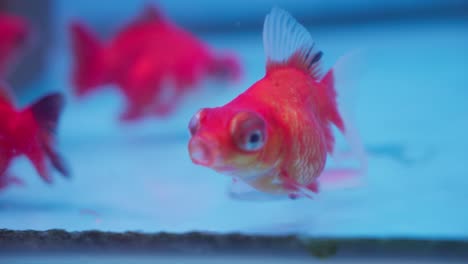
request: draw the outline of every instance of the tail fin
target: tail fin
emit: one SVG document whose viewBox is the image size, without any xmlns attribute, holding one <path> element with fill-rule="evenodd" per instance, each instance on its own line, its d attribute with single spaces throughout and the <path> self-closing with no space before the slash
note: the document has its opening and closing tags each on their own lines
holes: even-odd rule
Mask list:
<svg viewBox="0 0 468 264">
<path fill-rule="evenodd" d="M 358 164 L 358 169 L 342 169 L 326 171 L 321 178 L 332 186 L 339 182 L 345 182 L 344 179 L 348 182 L 355 182 L 351 185 L 357 185 L 362 184 L 359 176 L 364 176 L 367 172 L 368 164 L 366 152 L 358 130 L 354 116 L 358 94 L 357 84 L 359 76 L 361 76 L 363 71 L 363 52 L 359 51 L 355 51 L 345 55 L 339 59 L 333 68 L 333 72 L 336 76 L 333 83 L 336 88 L 336 106 L 339 115 L 342 119 L 344 129 L 340 129 L 349 148 L 349 151 L 335 151 L 331 154 L 337 164 L 341 164 L 347 161 L 354 161 Z"/>
<path fill-rule="evenodd" d="M 339 168 L 328 168 L 323 171 L 319 179 L 320 186 L 326 189 L 340 189 L 361 186 L 365 184 L 364 177 L 367 172 L 367 157 L 362 140 L 355 124 L 354 114 L 357 95 L 357 77 L 361 71 L 359 61 L 356 57 L 356 53 L 351 53 L 340 58 L 333 68 L 325 76 L 321 81 L 325 86 L 329 100 L 327 113 L 329 114 L 327 118 L 332 123 L 343 133 L 345 141 L 349 147 L 348 152 L 334 150 L 331 153 Z M 347 168 L 343 165 L 348 161 L 355 162 L 357 167 Z"/>
<path fill-rule="evenodd" d="M 338 109 L 337 102 L 337 93 L 335 89 L 335 83 L 334 70 L 332 69 L 327 73 L 321 81 L 325 89 L 320 91 L 320 98 L 325 98 L 320 106 L 320 109 L 327 121 L 331 122 L 333 124 L 344 134 L 346 129 L 344 123 L 344 122 Z M 325 131 L 325 135 L 327 143 L 327 149 L 329 153 L 333 153 L 334 149 L 334 145 L 335 141 L 332 130 L 329 128 Z"/>
<path fill-rule="evenodd" d="M 73 22 L 70 26 L 71 38 L 71 42 L 75 63 L 72 75 L 73 75 L 72 80 L 76 96 L 83 96 L 99 86 L 106 83 L 106 72 L 105 68 L 103 46 L 95 35 L 84 25 L 78 22 Z"/>
<path fill-rule="evenodd" d="M 358 160 L 363 171 L 367 171 L 367 155 L 356 124 L 355 117 L 355 111 L 358 94 L 357 84 L 358 80 L 358 76 L 362 76 L 363 68 L 362 61 L 365 54 L 361 51 L 355 51 L 340 58 L 334 67 L 334 71 L 336 74 L 335 84 L 338 92 L 337 104 L 338 110 L 343 120 L 345 129 L 343 132 L 346 140 L 350 148 L 350 154 L 349 156 Z"/>
<path fill-rule="evenodd" d="M 70 175 L 69 171 L 62 157 L 58 154 L 53 145 L 55 140 L 55 135 L 60 115 L 64 106 L 64 96 L 58 93 L 54 93 L 44 97 L 30 107 L 33 116 L 41 130 L 41 137 L 43 150 L 49 159 L 53 167 L 64 176 L 67 177 Z M 42 165 L 34 164 L 38 167 L 44 166 Z M 40 175 L 46 174 L 39 171 Z M 39 161 L 32 159 L 34 163 Z"/>
</svg>

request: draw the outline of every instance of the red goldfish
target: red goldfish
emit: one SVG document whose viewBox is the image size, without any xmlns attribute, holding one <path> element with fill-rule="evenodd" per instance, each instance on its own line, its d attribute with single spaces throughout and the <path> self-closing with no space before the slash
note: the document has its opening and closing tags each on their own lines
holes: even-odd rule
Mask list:
<svg viewBox="0 0 468 264">
<path fill-rule="evenodd" d="M 4 14 L 0 14 L 0 78 L 4 79 L 11 70 L 18 59 L 20 53 L 27 44 L 30 38 L 31 33 L 27 22 L 20 17 L 11 15 Z"/>
<path fill-rule="evenodd" d="M 202 79 L 209 77 L 225 80 L 238 80 L 241 74 L 239 62 L 232 53 L 218 54 L 188 32 L 182 29 L 163 16 L 158 10 L 150 5 L 140 17 L 125 27 L 111 40 L 107 43 L 101 43 L 91 31 L 81 23 L 76 22 L 71 25 L 72 44 L 76 63 L 73 72 L 73 82 L 75 93 L 79 96 L 83 96 L 107 84 L 114 84 L 125 97 L 127 106 L 120 119 L 124 121 L 136 120 L 146 116 L 166 116 L 174 110 L 183 95 Z"/>
<path fill-rule="evenodd" d="M 211 168 L 218 172 L 232 176 L 235 181 L 239 180 L 264 194 L 284 196 L 292 198 L 311 196 L 319 191 L 318 179 L 324 170 L 328 154 L 333 154 L 335 142 L 332 126 L 338 127 L 348 140 L 358 142 L 357 135 L 348 131 L 337 104 L 337 92 L 334 85 L 335 81 L 333 68 L 324 75 L 319 72 L 322 52 L 318 50 L 308 31 L 287 12 L 274 7 L 265 20 L 263 32 L 264 47 L 267 58 L 265 76 L 233 100 L 221 107 L 200 109 L 192 118 L 189 124 L 191 136 L 188 147 L 190 157 L 195 164 Z M 356 175 L 343 169 L 335 180 L 344 175 Z"/>
<path fill-rule="evenodd" d="M 57 152 L 54 147 L 54 133 L 56 129 L 58 119 L 64 103 L 62 95 L 55 93 L 46 96 L 24 109 L 16 109 L 5 87 L 0 88 L 0 189 L 7 187 L 8 185 L 21 183 L 21 180 L 8 174 L 7 170 L 13 159 L 18 156 L 25 155 L 30 160 L 40 176 L 45 181 L 50 183 L 52 179 L 47 163 L 49 161 L 55 169 L 65 176 L 70 175 L 62 158 Z"/>
</svg>

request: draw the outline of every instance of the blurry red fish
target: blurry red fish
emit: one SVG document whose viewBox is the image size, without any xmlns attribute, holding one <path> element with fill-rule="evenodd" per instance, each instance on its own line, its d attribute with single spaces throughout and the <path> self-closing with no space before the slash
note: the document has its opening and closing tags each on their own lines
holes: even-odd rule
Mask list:
<svg viewBox="0 0 468 264">
<path fill-rule="evenodd" d="M 57 152 L 54 146 L 55 132 L 60 113 L 63 107 L 64 101 L 62 95 L 55 93 L 45 96 L 30 106 L 23 109 L 17 109 L 14 105 L 5 85 L 0 86 L 0 190 L 12 184 L 21 183 L 21 180 L 8 174 L 7 171 L 13 159 L 20 156 L 25 155 L 31 162 L 43 180 L 49 183 L 53 180 L 48 166 L 48 160 L 63 176 L 68 176 L 69 172 L 62 158 Z"/>
<path fill-rule="evenodd" d="M 75 63 L 73 71 L 73 82 L 75 93 L 79 96 L 83 96 L 107 84 L 112 84 L 119 88 L 126 100 L 127 107 L 120 119 L 126 121 L 136 120 L 146 116 L 164 116 L 170 114 L 175 108 L 184 94 L 202 80 L 208 77 L 229 81 L 239 80 L 241 73 L 240 66 L 236 57 L 231 53 L 218 54 L 194 36 L 176 25 L 163 16 L 156 8 L 149 6 L 137 19 L 125 27 L 111 40 L 106 43 L 101 43 L 93 33 L 81 23 L 75 21 L 71 26 L 71 34 Z"/>
<path fill-rule="evenodd" d="M 319 191 L 318 179 L 324 170 L 328 154 L 333 154 L 335 139 L 331 126 L 337 127 L 354 147 L 358 141 L 357 134 L 348 131 L 337 104 L 337 94 L 333 69 L 323 76 L 320 72 L 322 52 L 317 49 L 309 33 L 289 13 L 274 7 L 265 20 L 263 35 L 264 47 L 267 58 L 266 73 L 264 77 L 232 101 L 221 107 L 200 109 L 189 122 L 189 129 L 192 136 L 189 143 L 189 153 L 193 163 L 211 168 L 218 172 L 229 175 L 263 194 L 295 198 L 306 196 L 310 197 Z M 360 170 L 349 169 L 338 170 L 337 180 L 346 175 L 353 175 Z"/>
<path fill-rule="evenodd" d="M 16 63 L 19 59 L 21 52 L 27 44 L 30 38 L 30 29 L 26 21 L 22 18 L 17 16 L 5 14 L 0 14 L 0 79 L 4 79 L 13 68 Z"/>
</svg>

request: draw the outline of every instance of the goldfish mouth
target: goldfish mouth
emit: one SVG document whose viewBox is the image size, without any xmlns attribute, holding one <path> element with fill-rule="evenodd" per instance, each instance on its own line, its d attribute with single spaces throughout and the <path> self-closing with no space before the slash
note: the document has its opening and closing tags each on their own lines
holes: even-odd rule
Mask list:
<svg viewBox="0 0 468 264">
<path fill-rule="evenodd" d="M 189 152 L 192 162 L 195 164 L 203 166 L 208 167 L 220 173 L 227 174 L 233 174 L 238 171 L 237 167 L 230 165 L 226 165 L 221 162 L 215 143 L 203 137 L 195 136 L 190 140 L 189 145 Z"/>
<path fill-rule="evenodd" d="M 209 167 L 211 167 L 214 163 L 216 156 L 216 154 L 214 150 L 213 144 L 206 140 L 200 137 L 194 137 L 190 140 L 189 145 L 189 152 L 192 162 L 198 165 Z"/>
</svg>

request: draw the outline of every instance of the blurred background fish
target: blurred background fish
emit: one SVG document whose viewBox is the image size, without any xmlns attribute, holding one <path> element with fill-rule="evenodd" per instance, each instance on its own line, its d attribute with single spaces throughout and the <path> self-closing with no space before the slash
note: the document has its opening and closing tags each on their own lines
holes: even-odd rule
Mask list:
<svg viewBox="0 0 468 264">
<path fill-rule="evenodd" d="M 9 185 L 23 183 L 20 179 L 6 172 L 15 158 L 24 155 L 30 160 L 42 179 L 48 183 L 52 183 L 52 176 L 49 167 L 49 163 L 59 172 L 64 176 L 69 177 L 69 172 L 63 159 L 56 149 L 55 134 L 59 118 L 64 105 L 64 99 L 62 95 L 57 93 L 48 95 L 40 99 L 24 109 L 18 109 L 15 105 L 13 100 L 7 92 L 7 89 L 3 83 L 0 89 L 0 189 L 6 188 Z"/>
<path fill-rule="evenodd" d="M 23 54 L 29 41 L 31 40 L 31 30 L 28 21 L 20 16 L 7 14 L 8 13 L 0 13 L 0 78 L 4 80 L 7 76 L 13 70 Z"/>
<path fill-rule="evenodd" d="M 83 96 L 108 84 L 114 84 L 125 97 L 127 106 L 125 110 L 119 118 L 123 121 L 132 121 L 147 116 L 164 116 L 170 114 L 179 104 L 182 97 L 204 79 L 211 78 L 226 82 L 239 81 L 241 76 L 241 65 L 234 53 L 218 52 L 192 34 L 178 26 L 167 18 L 154 5 L 147 5 L 137 18 L 119 31 L 110 41 L 100 41 L 95 34 L 81 22 L 73 22 L 70 27 L 74 56 L 73 87 L 77 96 Z"/>
</svg>

